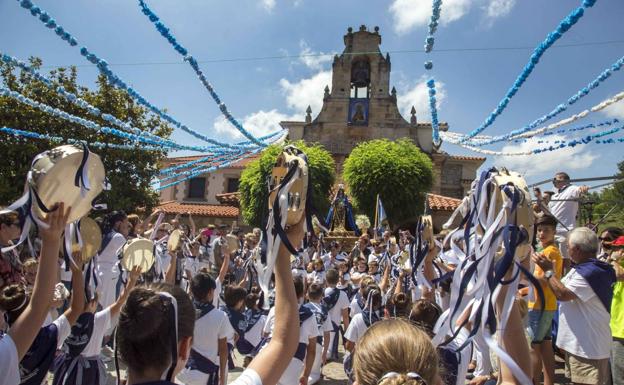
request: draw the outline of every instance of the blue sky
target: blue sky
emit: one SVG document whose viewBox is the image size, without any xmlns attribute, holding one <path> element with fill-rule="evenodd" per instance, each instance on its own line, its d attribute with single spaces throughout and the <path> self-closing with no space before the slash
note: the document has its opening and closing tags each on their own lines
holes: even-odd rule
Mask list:
<svg viewBox="0 0 624 385">
<path fill-rule="evenodd" d="M 299 54 L 335 53 L 343 50 L 342 38 L 349 26 L 357 28 L 362 24 L 381 27 L 383 53 L 390 51 L 393 69 L 391 80 L 398 90 L 400 108 L 405 112 L 414 104 L 420 121 L 430 121 L 424 80 L 432 74 L 441 86 L 440 120 L 449 122 L 452 131 L 465 133 L 477 127 L 498 103 L 528 60 L 533 48 L 582 0 L 445 0 L 442 9 L 442 23 L 437 32 L 433 54 L 427 55 L 422 51 L 431 4 L 428 0 L 363 1 L 359 0 L 186 0 L 182 1 L 150 0 L 149 4 L 170 28 L 179 41 L 200 61 L 204 72 L 232 113 L 257 134 L 275 131 L 278 120 L 302 118 L 308 104 L 318 113 L 325 84 L 330 85 L 330 56 L 297 58 Z M 137 1 L 125 0 L 40 0 L 34 2 L 47 11 L 81 43 L 106 60 L 117 74 L 156 105 L 164 107 L 179 120 L 198 131 L 223 140 L 239 138 L 236 131 L 221 119 L 219 110 L 191 70 L 141 13 Z M 598 0 L 579 22 L 545 54 L 533 73 L 502 115 L 484 134 L 501 134 L 522 126 L 546 113 L 564 101 L 624 54 L 624 2 L 617 0 Z M 0 0 L 0 51 L 24 59 L 32 55 L 42 57 L 45 66 L 78 65 L 81 84 L 92 86 L 97 70 L 82 58 L 77 50 L 59 39 L 13 0 Z M 538 156 L 508 158 L 490 157 L 487 164 L 506 165 L 526 174 L 529 181 L 545 179 L 561 168 L 578 177 L 610 175 L 615 171 L 617 162 L 624 160 L 620 145 L 591 144 Z M 620 71 L 576 105 L 551 121 L 570 116 L 622 91 L 624 71 Z M 592 115 L 576 125 L 606 120 L 610 117 L 624 118 L 624 102 Z M 474 154 L 453 145 L 444 143 L 443 150 L 453 154 Z M 193 137 L 178 131 L 173 137 L 181 142 L 193 144 Z M 457 48 L 516 48 L 521 49 L 496 49 L 472 51 L 436 51 Z M 424 71 L 423 61 L 433 59 L 434 71 Z M 504 150 L 517 151 L 519 145 L 507 145 Z M 252 59 L 275 56 L 292 56 L 278 59 Z M 563 45 L 603 42 L 569 47 Z M 526 143 L 522 149 L 537 145 Z M 501 145 L 488 147 L 499 151 Z M 239 58 L 254 60 L 223 60 Z"/>
</svg>

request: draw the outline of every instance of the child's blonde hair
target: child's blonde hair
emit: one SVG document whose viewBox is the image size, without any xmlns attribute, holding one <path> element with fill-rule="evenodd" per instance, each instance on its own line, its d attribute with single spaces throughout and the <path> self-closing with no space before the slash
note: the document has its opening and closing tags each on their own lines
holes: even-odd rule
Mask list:
<svg viewBox="0 0 624 385">
<path fill-rule="evenodd" d="M 441 382 L 438 370 L 439 365 L 437 352 L 428 335 L 423 331 L 403 319 L 390 319 L 375 323 L 369 328 L 357 344 L 354 354 L 353 365 L 355 379 L 359 385 L 435 385 Z"/>
</svg>

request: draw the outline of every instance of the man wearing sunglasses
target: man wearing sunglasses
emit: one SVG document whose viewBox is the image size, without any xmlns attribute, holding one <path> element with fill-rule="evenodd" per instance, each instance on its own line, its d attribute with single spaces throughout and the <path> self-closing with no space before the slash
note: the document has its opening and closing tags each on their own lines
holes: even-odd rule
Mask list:
<svg viewBox="0 0 624 385">
<path fill-rule="evenodd" d="M 588 191 L 589 186 L 576 186 L 571 184 L 569 175 L 564 172 L 557 172 L 552 180 L 555 190 L 548 205 L 549 212 L 559 221 L 556 231 L 556 236 L 555 238 L 559 245 L 564 261 L 564 266 L 567 266 L 569 261 L 568 251 L 566 245 L 566 239 L 568 232 L 576 227 L 576 221 L 579 205 L 579 198 Z"/>
</svg>

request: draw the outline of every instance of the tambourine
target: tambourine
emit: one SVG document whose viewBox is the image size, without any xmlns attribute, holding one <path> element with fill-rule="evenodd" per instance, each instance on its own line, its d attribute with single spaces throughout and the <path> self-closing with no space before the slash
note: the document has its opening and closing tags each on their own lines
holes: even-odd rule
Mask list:
<svg viewBox="0 0 624 385">
<path fill-rule="evenodd" d="M 181 239 L 183 234 L 181 230 L 177 229 L 173 231 L 172 231 L 167 240 L 167 249 L 170 251 L 177 251 L 179 248 L 181 243 Z"/>
<path fill-rule="evenodd" d="M 102 241 L 102 236 L 100 228 L 96 222 L 89 217 L 83 217 L 79 223 L 80 235 L 82 243 L 82 248 L 77 242 L 73 242 L 72 247 L 72 251 L 74 252 L 81 251 L 82 261 L 86 264 L 99 251 Z"/>
<path fill-rule="evenodd" d="M 307 162 L 304 155 L 300 150 L 293 146 L 287 146 L 278 157 L 272 171 L 269 186 L 270 190 L 269 199 L 269 208 L 272 209 L 281 183 L 291 172 L 290 178 L 294 178 L 287 191 L 280 192 L 280 194 L 287 194 L 287 216 L 286 225 L 293 225 L 300 222 L 305 210 L 309 177 L 309 172 Z"/>
<path fill-rule="evenodd" d="M 99 156 L 86 149 L 72 145 L 64 145 L 52 149 L 38 155 L 33 162 L 31 169 L 31 176 L 30 183 L 44 207 L 51 209 L 56 202 L 63 202 L 67 208 L 71 206 L 71 212 L 67 222 L 73 222 L 87 215 L 92 207 L 92 201 L 102 192 L 105 176 L 105 172 L 103 164 Z M 38 204 L 33 204 L 35 214 L 42 218 L 48 216 Z"/>
<path fill-rule="evenodd" d="M 525 179 L 521 174 L 501 168 L 494 177 L 494 182 L 497 187 L 498 193 L 498 198 L 496 202 L 496 211 L 500 211 L 504 202 L 508 199 L 502 187 L 506 185 L 513 185 L 517 190 L 521 192 L 520 202 L 518 203 L 514 213 L 514 220 L 515 224 L 526 230 L 525 236 L 526 240 L 517 248 L 515 253 L 516 259 L 523 260 L 528 254 L 528 247 L 532 241 L 534 220 L 533 211 L 531 208 L 531 198 L 528 186 Z"/>
<path fill-rule="evenodd" d="M 154 245 L 152 241 L 140 238 L 136 238 L 129 241 L 122 249 L 122 265 L 128 272 L 135 266 L 140 266 L 141 273 L 147 272 L 154 264 L 154 258 L 153 249 Z"/>
<path fill-rule="evenodd" d="M 237 251 L 240 247 L 240 243 L 238 237 L 232 234 L 227 234 L 225 237 L 227 247 L 229 252 L 231 253 Z"/>
<path fill-rule="evenodd" d="M 433 222 L 431 215 L 425 215 L 421 217 L 421 220 L 424 225 L 423 231 L 422 234 L 422 239 L 428 242 L 430 248 L 434 246 Z"/>
</svg>

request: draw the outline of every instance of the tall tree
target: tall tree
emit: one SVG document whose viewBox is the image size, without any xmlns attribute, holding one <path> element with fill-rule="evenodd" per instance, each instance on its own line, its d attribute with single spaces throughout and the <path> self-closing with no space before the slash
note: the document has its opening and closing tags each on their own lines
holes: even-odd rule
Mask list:
<svg viewBox="0 0 624 385">
<path fill-rule="evenodd" d="M 268 211 L 268 181 L 273 167 L 283 146 L 272 145 L 263 151 L 259 158 L 249 163 L 241 175 L 239 188 L 240 194 L 240 204 L 245 222 L 253 226 L 260 226 Z M 334 161 L 330 154 L 321 145 L 307 145 L 300 141 L 292 143 L 298 148 L 305 153 L 308 159 L 310 180 L 313 185 L 313 206 L 321 216 L 325 214 L 329 208 L 329 195 L 335 180 L 335 166 Z"/>
<path fill-rule="evenodd" d="M 158 164 L 167 154 L 163 151 L 143 151 L 137 147 L 136 151 L 110 148 L 91 149 L 102 158 L 108 179 L 112 187 L 110 191 L 105 191 L 99 200 L 108 205 L 109 209 L 121 209 L 132 213 L 138 206 L 150 209 L 158 203 L 158 194 L 150 187 L 150 183 L 158 173 Z M 67 69 L 61 68 L 50 71 L 50 77 L 56 87 L 60 86 L 86 100 L 104 113 L 108 113 L 141 129 L 147 129 L 162 137 L 168 137 L 173 130 L 158 118 L 149 114 L 146 109 L 136 104 L 126 92 L 112 87 L 102 75 L 96 80 L 97 88 L 94 92 L 77 84 L 78 73 L 74 66 Z M 122 139 L 93 131 L 37 110 L 6 97 L 0 97 L 0 126 L 32 131 L 70 139 L 125 144 L 129 143 Z M 34 155 L 61 144 L 38 139 L 31 139 L 1 134 L 0 151 L 3 160 L 0 164 L 0 205 L 10 203 L 22 194 L 25 177 Z M 109 125 L 105 121 L 87 114 L 85 110 L 72 104 L 26 72 L 5 64 L 0 64 L 0 75 L 5 86 L 30 98 L 92 121 L 104 126 Z M 40 59 L 30 58 L 31 65 L 38 70 L 42 64 Z"/>
<path fill-rule="evenodd" d="M 591 194 L 590 199 L 594 201 L 593 214 L 592 222 L 595 224 L 602 220 L 598 228 L 599 230 L 609 226 L 615 226 L 624 227 L 624 181 L 621 181 L 611 186 L 604 189 L 600 192 Z M 620 161 L 618 165 L 617 179 L 624 179 L 624 161 Z"/>
<path fill-rule="evenodd" d="M 408 139 L 401 139 L 395 142 L 385 139 L 380 139 L 361 143 L 354 149 L 344 163 L 344 178 L 356 207 L 371 218 L 375 218 L 376 196 L 379 194 L 390 223 L 395 228 L 402 225 L 414 222 L 424 209 L 425 193 L 430 189 L 433 179 L 433 166 L 430 158 Z"/>
</svg>

